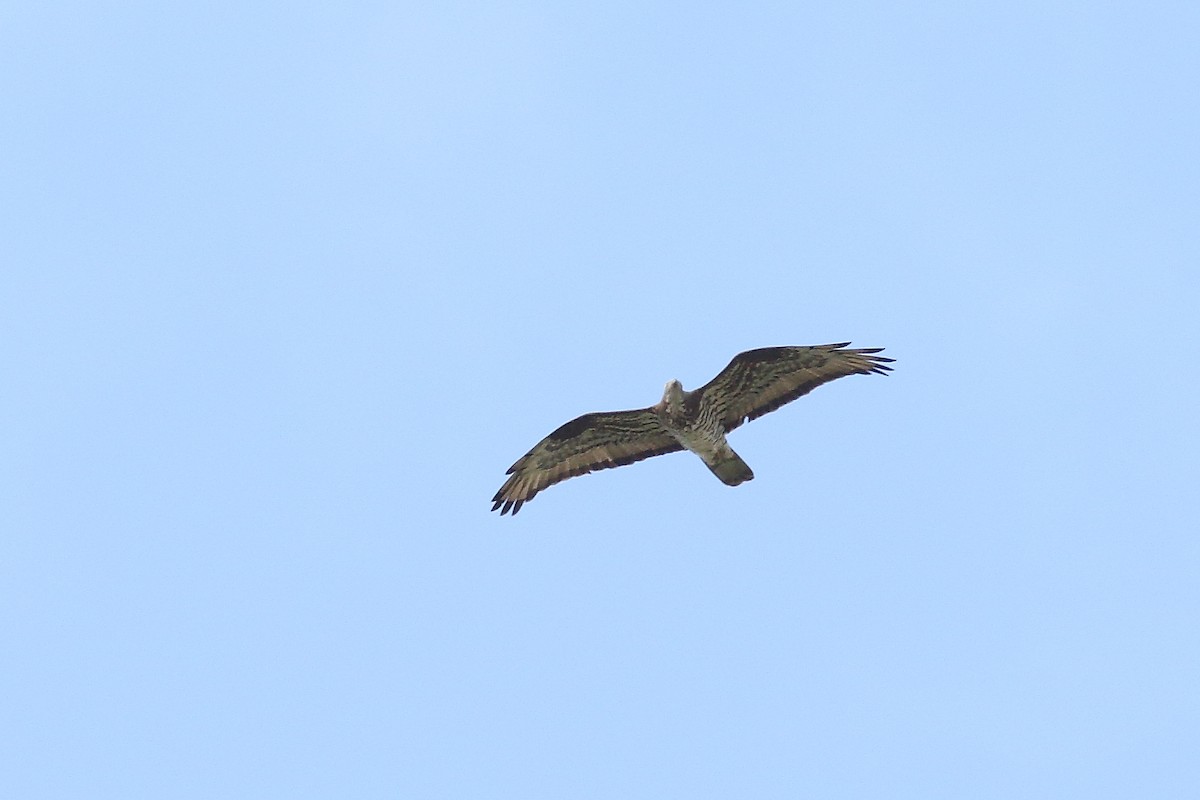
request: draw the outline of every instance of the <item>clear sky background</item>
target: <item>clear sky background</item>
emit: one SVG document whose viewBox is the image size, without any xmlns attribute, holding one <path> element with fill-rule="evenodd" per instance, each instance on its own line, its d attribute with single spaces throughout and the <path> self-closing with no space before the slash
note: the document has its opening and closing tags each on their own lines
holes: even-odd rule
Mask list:
<svg viewBox="0 0 1200 800">
<path fill-rule="evenodd" d="M 0 14 L 0 251 L 0 507 L 0 796 L 15 798 L 1193 798 L 1200 781 L 1200 533 L 1197 406 L 1200 321 L 1200 8 L 1194 3 L 1004 2 L 968 3 L 423 3 L 13 3 Z M 894 375 L 846 378 L 739 430 L 730 439 L 758 477 L 734 490 L 682 453 L 552 487 L 511 519 L 488 512 L 506 468 L 546 433 L 579 413 L 651 405 L 671 377 L 694 389 L 745 348 L 844 341 L 888 348 Z"/>
</svg>

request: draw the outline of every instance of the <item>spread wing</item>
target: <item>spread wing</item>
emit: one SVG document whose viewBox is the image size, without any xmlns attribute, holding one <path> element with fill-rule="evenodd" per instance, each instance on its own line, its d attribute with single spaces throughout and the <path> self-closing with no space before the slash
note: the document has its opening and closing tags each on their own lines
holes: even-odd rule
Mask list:
<svg viewBox="0 0 1200 800">
<path fill-rule="evenodd" d="M 663 428 L 654 411 L 648 408 L 628 411 L 585 414 L 563 425 L 546 437 L 508 469 L 509 477 L 493 498 L 493 511 L 500 509 L 502 514 L 515 513 L 541 490 L 569 478 L 596 470 L 617 467 L 658 455 L 683 450 L 682 446 Z"/>
<path fill-rule="evenodd" d="M 817 346 L 761 348 L 744 352 L 736 356 L 724 370 L 695 393 L 700 404 L 710 404 L 718 413 L 728 431 L 798 398 L 827 382 L 852 374 L 885 374 L 892 369 L 885 364 L 894 360 L 874 355 L 884 348 L 846 349 L 847 342 Z"/>
</svg>

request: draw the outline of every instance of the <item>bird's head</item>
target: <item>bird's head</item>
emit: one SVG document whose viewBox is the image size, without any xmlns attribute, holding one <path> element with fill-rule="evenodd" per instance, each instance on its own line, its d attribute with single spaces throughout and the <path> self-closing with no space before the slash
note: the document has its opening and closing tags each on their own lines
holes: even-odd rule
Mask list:
<svg viewBox="0 0 1200 800">
<path fill-rule="evenodd" d="M 664 409 L 670 413 L 678 414 L 681 411 L 684 397 L 684 392 L 681 383 L 677 380 L 671 380 L 666 383 L 661 404 Z"/>
</svg>

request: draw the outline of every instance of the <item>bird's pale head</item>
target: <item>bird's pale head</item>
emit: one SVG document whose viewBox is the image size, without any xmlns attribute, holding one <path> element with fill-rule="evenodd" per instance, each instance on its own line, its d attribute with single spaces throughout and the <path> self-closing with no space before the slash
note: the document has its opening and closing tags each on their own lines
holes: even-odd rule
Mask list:
<svg viewBox="0 0 1200 800">
<path fill-rule="evenodd" d="M 681 383 L 677 380 L 671 380 L 666 383 L 662 401 L 662 405 L 666 410 L 677 413 L 681 410 L 684 396 L 684 392 Z"/>
</svg>

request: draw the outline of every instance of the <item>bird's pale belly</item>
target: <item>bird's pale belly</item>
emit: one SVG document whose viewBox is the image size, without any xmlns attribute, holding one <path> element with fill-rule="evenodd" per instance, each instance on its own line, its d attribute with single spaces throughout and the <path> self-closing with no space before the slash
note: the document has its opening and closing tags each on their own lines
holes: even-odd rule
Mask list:
<svg viewBox="0 0 1200 800">
<path fill-rule="evenodd" d="M 713 427 L 695 426 L 667 427 L 670 433 L 685 449 L 698 454 L 711 454 L 719 452 L 724 441 L 724 436 Z"/>
</svg>

